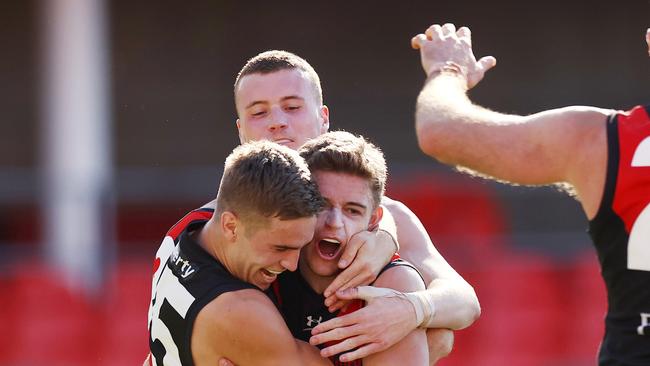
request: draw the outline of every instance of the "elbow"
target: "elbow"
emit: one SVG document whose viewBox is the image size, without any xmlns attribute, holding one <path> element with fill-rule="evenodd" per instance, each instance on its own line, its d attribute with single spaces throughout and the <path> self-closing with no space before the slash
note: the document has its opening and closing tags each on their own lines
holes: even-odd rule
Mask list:
<svg viewBox="0 0 650 366">
<path fill-rule="evenodd" d="M 425 123 L 418 121 L 416 124 L 416 134 L 419 147 L 422 152 L 444 164 L 454 164 L 449 155 L 448 139 L 444 135 L 444 127 L 440 125 L 444 122 L 433 122 L 429 121 Z"/>
<path fill-rule="evenodd" d="M 474 294 L 474 299 L 472 309 L 469 315 L 469 322 L 467 326 L 468 326 L 472 324 L 477 320 L 478 320 L 481 315 L 481 307 L 477 297 Z"/>
<path fill-rule="evenodd" d="M 458 308 L 459 312 L 457 315 L 457 323 L 450 329 L 457 330 L 466 328 L 473 324 L 481 315 L 481 307 L 475 292 L 473 288 L 468 284 L 466 284 L 466 297 L 465 306 L 460 307 Z"/>
<path fill-rule="evenodd" d="M 477 296 L 475 291 L 472 286 L 468 285 L 468 289 L 470 293 L 468 306 L 466 308 L 466 313 L 464 317 L 464 322 L 463 326 L 458 329 L 462 329 L 470 326 L 480 317 L 481 313 L 481 307 Z"/>
</svg>

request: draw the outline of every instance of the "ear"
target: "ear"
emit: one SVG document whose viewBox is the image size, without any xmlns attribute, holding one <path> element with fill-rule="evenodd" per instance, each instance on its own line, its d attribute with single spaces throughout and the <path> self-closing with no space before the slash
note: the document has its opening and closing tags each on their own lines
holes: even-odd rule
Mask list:
<svg viewBox="0 0 650 366">
<path fill-rule="evenodd" d="M 330 124 L 329 121 L 329 110 L 327 106 L 326 105 L 322 105 L 320 109 L 321 118 L 322 118 L 321 130 L 321 134 L 327 133 L 329 129 Z"/>
<path fill-rule="evenodd" d="M 369 230 L 373 230 L 378 227 L 378 225 L 381 220 L 383 216 L 383 208 L 380 204 L 378 206 L 371 215 L 370 220 L 368 227 Z"/>
<path fill-rule="evenodd" d="M 238 129 L 238 134 L 240 141 L 241 144 L 245 143 L 245 140 L 243 136 L 240 119 L 238 118 L 236 121 L 237 131 Z"/>
<path fill-rule="evenodd" d="M 237 241 L 237 231 L 239 224 L 239 220 L 235 214 L 229 211 L 224 211 L 220 217 L 220 227 L 227 241 L 232 242 Z"/>
</svg>

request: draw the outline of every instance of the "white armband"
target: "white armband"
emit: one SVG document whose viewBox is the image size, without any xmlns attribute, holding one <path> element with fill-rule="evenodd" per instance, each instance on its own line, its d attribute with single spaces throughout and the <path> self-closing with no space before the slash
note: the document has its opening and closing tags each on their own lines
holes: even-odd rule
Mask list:
<svg viewBox="0 0 650 366">
<path fill-rule="evenodd" d="M 405 293 L 404 294 L 406 298 L 413 306 L 415 310 L 416 318 L 416 323 L 418 327 L 425 328 L 430 328 L 435 312 L 435 306 L 430 291 L 425 290 L 415 292 Z"/>
</svg>

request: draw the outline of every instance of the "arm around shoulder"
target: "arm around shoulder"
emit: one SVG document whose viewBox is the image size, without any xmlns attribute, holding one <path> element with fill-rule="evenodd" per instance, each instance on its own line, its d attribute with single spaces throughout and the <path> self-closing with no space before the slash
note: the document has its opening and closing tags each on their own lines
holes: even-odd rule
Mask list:
<svg viewBox="0 0 650 366">
<path fill-rule="evenodd" d="M 382 202 L 392 213 L 397 226 L 398 239 L 401 243 L 400 256 L 411 263 L 419 270 L 427 284 L 426 295 L 435 306 L 435 313 L 433 317 L 431 327 L 436 328 L 463 329 L 473 323 L 480 315 L 480 305 L 474 289 L 448 263 L 436 249 L 420 220 L 410 209 L 400 202 L 389 199 Z"/>
<path fill-rule="evenodd" d="M 213 300 L 200 310 L 196 318 L 191 338 L 192 356 L 196 365 L 215 365 L 221 357 L 225 357 L 237 365 L 332 365 L 329 361 L 321 357 L 316 348 L 308 344 L 294 339 L 285 324 L 281 316 L 271 301 L 261 291 L 247 289 L 223 294 Z"/>
<path fill-rule="evenodd" d="M 363 363 L 368 366 L 379 365 L 407 364 L 410 365 L 429 365 L 429 357 L 427 341 L 427 335 L 423 329 L 416 328 L 400 341 L 383 351 L 365 357 Z M 373 285 L 380 287 L 391 288 L 403 292 L 408 292 L 424 290 L 424 284 L 418 273 L 413 269 L 407 266 L 397 266 L 387 270 L 381 274 Z"/>
</svg>

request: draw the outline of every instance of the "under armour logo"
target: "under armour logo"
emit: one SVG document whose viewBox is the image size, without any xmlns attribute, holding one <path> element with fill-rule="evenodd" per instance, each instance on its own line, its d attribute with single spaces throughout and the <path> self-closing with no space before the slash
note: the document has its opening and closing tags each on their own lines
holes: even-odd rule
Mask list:
<svg viewBox="0 0 650 366">
<path fill-rule="evenodd" d="M 641 317 L 641 325 L 637 327 L 637 332 L 639 335 L 650 335 L 649 331 L 648 334 L 645 333 L 650 330 L 650 313 L 640 313 Z"/>
<path fill-rule="evenodd" d="M 320 316 L 316 319 L 315 319 L 311 316 L 307 316 L 307 319 L 306 326 L 310 328 L 314 328 L 312 327 L 315 326 L 319 325 L 322 321 L 322 316 Z"/>
</svg>

